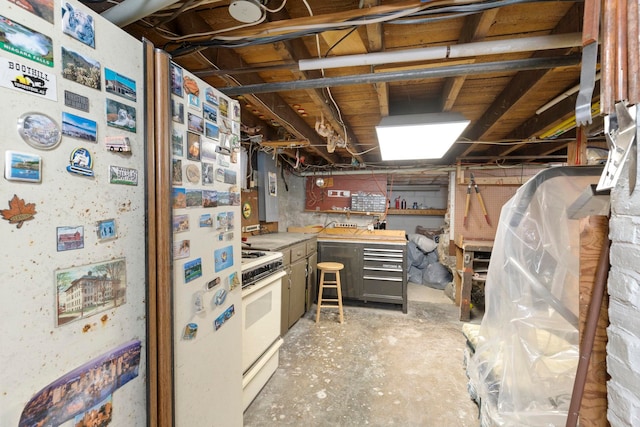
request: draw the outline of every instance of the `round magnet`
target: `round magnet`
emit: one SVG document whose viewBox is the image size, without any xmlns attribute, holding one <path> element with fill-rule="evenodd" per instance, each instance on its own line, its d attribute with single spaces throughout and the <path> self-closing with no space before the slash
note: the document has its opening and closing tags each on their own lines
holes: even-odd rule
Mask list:
<svg viewBox="0 0 640 427">
<path fill-rule="evenodd" d="M 34 148 L 42 150 L 50 150 L 58 146 L 61 141 L 61 129 L 55 120 L 45 114 L 33 112 L 28 112 L 19 117 L 17 124 L 18 132 L 24 141 Z"/>
</svg>

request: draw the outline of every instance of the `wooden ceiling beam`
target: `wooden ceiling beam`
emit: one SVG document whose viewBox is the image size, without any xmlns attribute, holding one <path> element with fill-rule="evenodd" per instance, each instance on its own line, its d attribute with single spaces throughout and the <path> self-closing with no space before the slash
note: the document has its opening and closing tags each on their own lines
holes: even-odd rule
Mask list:
<svg viewBox="0 0 640 427">
<path fill-rule="evenodd" d="M 498 12 L 497 8 L 482 13 L 470 15 L 465 18 L 461 33 L 458 40 L 458 44 L 462 44 L 476 41 L 484 39 L 488 34 Z M 451 111 L 467 77 L 465 76 L 459 76 L 446 79 L 442 95 L 442 111 Z"/>
<path fill-rule="evenodd" d="M 473 127 L 464 132 L 464 137 L 470 140 L 480 140 L 500 119 L 505 113 L 533 87 L 535 83 L 544 77 L 550 70 L 530 70 L 518 72 L 484 113 Z M 559 21 L 555 28 L 551 32 L 551 34 L 559 34 L 580 31 L 583 17 L 582 13 L 583 7 L 582 3 L 575 3 Z M 472 144 L 466 148 L 462 146 L 452 148 L 447 156 L 448 163 L 453 163 L 457 157 L 463 157 L 477 149 L 477 144 Z M 545 57 L 549 52 L 534 52 L 532 57 Z"/>
<path fill-rule="evenodd" d="M 326 144 L 324 140 L 278 95 L 273 93 L 248 95 L 244 97 L 253 100 L 253 104 L 267 116 L 277 121 L 290 133 L 299 138 L 309 139 L 311 145 L 309 151 L 331 164 L 339 162 L 338 156 L 330 155 L 314 147 Z M 248 66 L 239 55 L 228 49 L 206 49 L 198 52 L 217 67 L 226 69 L 243 68 Z M 176 17 L 175 23 L 183 35 L 191 32 L 203 32 L 210 28 L 208 24 L 194 12 Z M 266 82 L 256 73 L 250 73 L 237 76 L 232 79 L 225 78 L 229 83 L 237 85 L 258 84 Z M 273 112 L 278 111 L 277 117 Z"/>
<path fill-rule="evenodd" d="M 368 42 L 368 50 L 370 53 L 383 51 L 384 47 L 383 30 L 382 23 L 368 24 L 366 27 Z M 374 87 L 378 101 L 380 116 L 385 117 L 389 115 L 389 90 L 388 83 L 375 83 Z M 363 0 L 363 8 L 373 8 L 380 5 L 380 0 Z"/>
<path fill-rule="evenodd" d="M 337 112 L 328 98 L 324 93 L 322 89 L 306 89 L 306 93 L 328 121 L 334 130 L 340 134 L 344 134 L 344 138 L 351 147 L 353 152 L 357 152 L 361 151 L 359 143 L 349 124 L 340 122 Z M 288 61 L 296 62 L 302 59 L 308 59 L 312 57 L 302 39 L 288 40 L 290 41 L 280 42 L 275 44 L 275 49 L 278 54 L 283 60 Z M 292 73 L 297 80 L 303 80 L 321 78 L 323 74 L 318 70 L 312 70 L 306 71 L 292 70 Z M 272 18 L 280 21 L 290 19 L 287 11 L 284 9 L 276 13 L 272 14 Z M 364 161 L 360 155 L 355 155 L 356 160 L 361 163 Z"/>
</svg>

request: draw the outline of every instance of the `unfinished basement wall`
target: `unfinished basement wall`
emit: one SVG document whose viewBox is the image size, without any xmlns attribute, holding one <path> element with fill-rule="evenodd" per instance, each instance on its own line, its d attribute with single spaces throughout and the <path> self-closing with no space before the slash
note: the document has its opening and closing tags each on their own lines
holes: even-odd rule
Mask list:
<svg viewBox="0 0 640 427">
<path fill-rule="evenodd" d="M 610 237 L 612 244 L 610 252 L 611 268 L 608 281 L 610 325 L 608 329 L 607 368 L 611 378 L 608 384 L 608 412 L 607 417 L 612 426 L 640 426 L 640 261 L 640 189 L 636 188 L 633 195 L 629 196 L 628 161 L 616 188 L 612 191 L 611 202 Z"/>
</svg>

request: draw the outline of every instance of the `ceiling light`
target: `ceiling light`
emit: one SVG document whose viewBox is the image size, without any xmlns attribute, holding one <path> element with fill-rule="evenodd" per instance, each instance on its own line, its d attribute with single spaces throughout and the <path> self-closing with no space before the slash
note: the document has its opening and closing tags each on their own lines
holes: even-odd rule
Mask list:
<svg viewBox="0 0 640 427">
<path fill-rule="evenodd" d="M 259 0 L 235 0 L 229 6 L 229 12 L 232 17 L 238 21 L 245 23 L 253 23 L 259 21 L 262 17 L 264 12 L 261 7 Z"/>
<path fill-rule="evenodd" d="M 468 125 L 471 122 L 458 113 L 435 113 L 433 114 L 421 114 L 383 117 L 376 129 L 382 160 L 403 160 L 426 159 L 437 159 L 442 158 Z"/>
</svg>

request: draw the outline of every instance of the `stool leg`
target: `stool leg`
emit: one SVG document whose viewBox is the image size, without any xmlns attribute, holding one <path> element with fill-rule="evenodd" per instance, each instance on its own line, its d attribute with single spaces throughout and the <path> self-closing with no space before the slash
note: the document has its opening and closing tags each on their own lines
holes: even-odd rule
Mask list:
<svg viewBox="0 0 640 427">
<path fill-rule="evenodd" d="M 325 271 L 321 270 L 320 280 L 319 284 L 318 295 L 317 307 L 316 318 L 316 323 L 318 323 L 320 315 L 320 311 L 322 303 L 322 299 L 324 282 Z"/>
<path fill-rule="evenodd" d="M 336 271 L 335 274 L 336 278 L 337 290 L 338 308 L 339 308 L 340 323 L 342 324 L 344 320 L 343 311 L 342 297 L 341 288 L 340 271 Z"/>
</svg>

